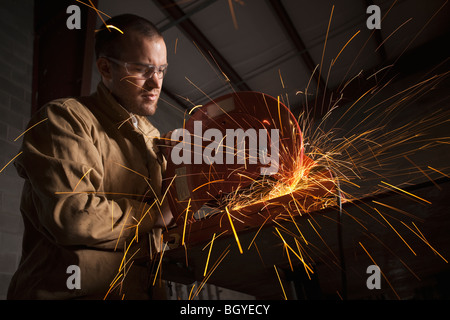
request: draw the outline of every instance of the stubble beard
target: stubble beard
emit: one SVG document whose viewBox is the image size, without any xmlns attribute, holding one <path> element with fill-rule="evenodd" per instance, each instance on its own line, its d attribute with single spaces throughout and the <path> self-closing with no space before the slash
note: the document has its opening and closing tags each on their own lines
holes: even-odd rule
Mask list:
<svg viewBox="0 0 450 320">
<path fill-rule="evenodd" d="M 155 100 L 151 101 L 147 101 L 144 97 L 140 96 L 135 100 L 128 99 L 126 100 L 121 102 L 122 106 L 129 112 L 136 115 L 143 116 L 151 116 L 155 114 L 157 109 L 157 105 L 159 101 L 159 94 L 158 96 Z"/>
</svg>

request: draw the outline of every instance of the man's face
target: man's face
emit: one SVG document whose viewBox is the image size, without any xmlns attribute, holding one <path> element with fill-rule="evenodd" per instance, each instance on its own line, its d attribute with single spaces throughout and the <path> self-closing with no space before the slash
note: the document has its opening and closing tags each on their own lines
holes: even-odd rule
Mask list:
<svg viewBox="0 0 450 320">
<path fill-rule="evenodd" d="M 137 79 L 129 75 L 125 67 L 108 60 L 110 71 L 109 78 L 103 77 L 104 82 L 114 96 L 122 106 L 130 112 L 137 115 L 146 116 L 152 115 L 156 112 L 158 100 L 161 92 L 163 79 L 159 79 L 156 73 L 146 80 Z M 125 62 L 129 62 L 146 64 L 150 64 L 158 67 L 167 64 L 167 53 L 165 43 L 163 39 L 159 37 L 150 38 L 131 32 L 127 36 L 122 39 L 120 45 L 121 51 L 118 57 L 110 57 Z"/>
</svg>

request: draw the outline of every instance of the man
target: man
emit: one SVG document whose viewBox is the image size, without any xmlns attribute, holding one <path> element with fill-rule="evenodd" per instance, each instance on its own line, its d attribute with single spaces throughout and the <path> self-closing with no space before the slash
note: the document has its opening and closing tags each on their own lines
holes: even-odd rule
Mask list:
<svg viewBox="0 0 450 320">
<path fill-rule="evenodd" d="M 127 14 L 112 18 L 96 34 L 96 48 L 97 66 L 102 78 L 95 93 L 88 97 L 60 99 L 49 103 L 32 118 L 23 142 L 22 153 L 16 162 L 17 172 L 25 179 L 21 208 L 24 224 L 23 252 L 19 267 L 12 279 L 8 293 L 8 299 L 150 299 L 153 279 L 146 264 L 139 257 L 148 257 L 153 243 L 153 250 L 158 250 L 160 230 L 170 223 L 172 217 L 166 201 L 162 202 L 162 179 L 165 163 L 160 151 L 153 141 L 160 135 L 146 117 L 155 114 L 167 65 L 167 57 L 164 39 L 153 24 L 143 18 Z"/>
</svg>

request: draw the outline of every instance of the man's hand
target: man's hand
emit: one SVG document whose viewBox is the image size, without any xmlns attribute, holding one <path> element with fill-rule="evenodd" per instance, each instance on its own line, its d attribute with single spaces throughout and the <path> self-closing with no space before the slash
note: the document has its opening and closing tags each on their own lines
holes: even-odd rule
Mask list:
<svg viewBox="0 0 450 320">
<path fill-rule="evenodd" d="M 171 147 L 175 146 L 179 141 L 172 141 L 171 136 L 173 131 L 169 131 L 169 132 L 163 135 L 159 138 L 155 139 L 155 144 L 157 144 L 165 158 L 168 159 L 170 153 Z"/>
</svg>

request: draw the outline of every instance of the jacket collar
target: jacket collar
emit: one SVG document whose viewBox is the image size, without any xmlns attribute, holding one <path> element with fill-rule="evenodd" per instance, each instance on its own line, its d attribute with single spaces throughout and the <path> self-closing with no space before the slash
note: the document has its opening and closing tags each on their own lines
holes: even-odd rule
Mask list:
<svg viewBox="0 0 450 320">
<path fill-rule="evenodd" d="M 114 122 L 121 123 L 125 121 L 130 120 L 131 124 L 131 116 L 129 112 L 117 101 L 111 93 L 109 89 L 105 86 L 103 82 L 100 81 L 97 87 L 97 91 L 93 95 L 93 97 L 96 101 L 96 107 L 100 109 L 102 113 L 109 116 Z"/>
</svg>

